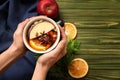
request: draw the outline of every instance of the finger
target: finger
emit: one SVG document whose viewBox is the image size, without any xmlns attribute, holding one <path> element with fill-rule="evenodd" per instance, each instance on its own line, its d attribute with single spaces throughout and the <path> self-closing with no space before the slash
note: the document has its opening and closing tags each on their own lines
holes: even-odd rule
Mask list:
<svg viewBox="0 0 120 80">
<path fill-rule="evenodd" d="M 60 27 L 62 39 L 61 40 L 58 44 L 56 48 L 53 50 L 55 54 L 55 55 L 60 56 L 61 55 L 62 57 L 65 53 L 65 52 L 61 50 L 65 50 L 66 52 L 67 40 L 64 30 L 61 28 Z M 56 54 L 56 52 L 57 52 L 57 53 Z M 61 53 L 62 52 L 64 53 Z"/>
<path fill-rule="evenodd" d="M 30 18 L 27 19 L 19 24 L 19 26 L 23 27 L 22 26 L 24 27 L 28 22 L 29 22 Z"/>
<path fill-rule="evenodd" d="M 34 16 L 29 19 L 32 19 L 40 17 L 39 16 Z M 44 15 L 43 15 L 39 15 L 42 17 L 48 17 Z"/>
<path fill-rule="evenodd" d="M 30 18 L 30 20 L 34 18 L 36 18 L 36 16 L 34 16 Z"/>
<path fill-rule="evenodd" d="M 61 27 L 65 32 L 65 27 L 63 27 L 65 26 Z"/>
<path fill-rule="evenodd" d="M 67 37 L 65 33 L 65 28 L 64 27 L 60 27 L 61 34 L 62 40 L 67 40 Z"/>
<path fill-rule="evenodd" d="M 61 47 L 62 49 L 64 45 L 66 47 L 67 42 L 67 38 L 64 30 L 61 26 L 60 28 L 61 34 L 62 39 L 61 37 L 61 40 L 57 46 L 56 49 L 59 49 L 59 47 L 61 51 L 62 50 Z"/>
<path fill-rule="evenodd" d="M 18 26 L 17 30 L 22 31 L 25 26 L 29 21 L 30 19 L 29 18 L 24 21 L 18 24 Z"/>
</svg>

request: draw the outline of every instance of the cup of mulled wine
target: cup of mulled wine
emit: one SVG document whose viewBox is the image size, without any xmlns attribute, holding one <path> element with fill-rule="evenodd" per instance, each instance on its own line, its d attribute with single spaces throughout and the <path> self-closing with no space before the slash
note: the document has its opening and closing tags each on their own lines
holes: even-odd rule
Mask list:
<svg viewBox="0 0 120 80">
<path fill-rule="evenodd" d="M 23 31 L 23 41 L 26 47 L 31 51 L 35 53 L 37 53 L 41 54 L 49 52 L 55 48 L 59 42 L 60 38 L 60 32 L 59 25 L 52 19 L 45 16 L 38 16 L 36 17 L 31 19 L 26 25 Z"/>
</svg>

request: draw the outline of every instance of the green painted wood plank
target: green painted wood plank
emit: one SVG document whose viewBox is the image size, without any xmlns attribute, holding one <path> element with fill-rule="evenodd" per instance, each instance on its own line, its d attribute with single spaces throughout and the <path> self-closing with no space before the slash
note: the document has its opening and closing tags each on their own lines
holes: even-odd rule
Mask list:
<svg viewBox="0 0 120 80">
<path fill-rule="evenodd" d="M 74 56 L 83 58 L 88 62 L 89 66 L 89 73 L 84 78 L 80 79 L 73 79 L 73 78 L 70 80 L 120 80 L 120 5 L 120 0 L 56 0 L 59 6 L 60 10 L 60 14 L 61 18 L 63 18 L 65 22 L 70 22 L 75 24 L 77 28 L 78 32 L 76 39 L 81 42 L 80 53 L 81 54 Z M 62 79 L 54 79 L 57 80 L 64 80 Z"/>
</svg>

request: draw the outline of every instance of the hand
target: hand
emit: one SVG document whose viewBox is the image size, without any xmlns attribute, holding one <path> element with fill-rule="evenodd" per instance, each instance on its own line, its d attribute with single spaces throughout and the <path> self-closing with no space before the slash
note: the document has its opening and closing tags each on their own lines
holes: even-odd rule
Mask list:
<svg viewBox="0 0 120 80">
<path fill-rule="evenodd" d="M 58 45 L 57 46 L 54 50 L 39 57 L 37 62 L 41 64 L 46 67 L 46 65 L 48 69 L 60 59 L 66 54 L 66 52 L 67 40 L 64 29 L 62 28 L 60 28 L 61 32 L 62 38 Z"/>
<path fill-rule="evenodd" d="M 12 44 L 18 51 L 25 52 L 26 51 L 26 47 L 24 45 L 22 35 L 24 27 L 26 24 L 30 19 L 26 19 L 26 20 L 18 24 L 18 26 L 15 32 L 14 31 L 13 40 L 13 44 Z"/>
<path fill-rule="evenodd" d="M 33 80 L 46 80 L 46 76 L 48 71 L 53 65 L 54 64 L 66 54 L 67 39 L 65 34 L 64 29 L 60 28 L 62 37 L 61 41 L 59 43 L 56 48 L 52 51 L 48 53 L 46 53 L 42 55 L 38 58 L 34 73 L 32 79 Z"/>
</svg>

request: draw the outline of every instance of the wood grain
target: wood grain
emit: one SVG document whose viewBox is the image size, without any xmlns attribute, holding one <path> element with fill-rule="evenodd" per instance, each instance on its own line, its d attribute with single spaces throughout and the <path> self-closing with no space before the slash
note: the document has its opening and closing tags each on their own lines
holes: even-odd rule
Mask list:
<svg viewBox="0 0 120 80">
<path fill-rule="evenodd" d="M 84 59 L 88 62 L 90 69 L 89 67 L 89 72 L 87 76 L 80 80 L 120 80 L 120 5 L 120 0 L 57 0 L 58 5 L 59 3 L 60 13 L 61 17 L 63 18 L 65 22 L 71 22 L 75 24 L 77 28 L 78 32 L 77 38 L 76 38 L 81 44 L 80 51 L 80 55 L 77 55 L 77 57 L 80 57 Z M 75 78 L 74 80 L 76 80 Z"/>
</svg>

